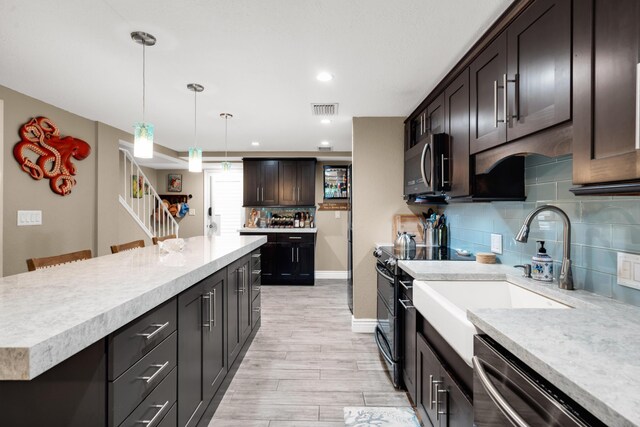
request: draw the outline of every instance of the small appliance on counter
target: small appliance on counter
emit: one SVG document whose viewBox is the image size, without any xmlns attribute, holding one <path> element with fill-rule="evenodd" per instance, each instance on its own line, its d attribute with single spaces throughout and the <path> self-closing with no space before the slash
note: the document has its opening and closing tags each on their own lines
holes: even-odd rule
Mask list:
<svg viewBox="0 0 640 427">
<path fill-rule="evenodd" d="M 549 282 L 553 282 L 553 259 L 548 255 L 546 250 L 544 247 L 545 241 L 536 241 L 539 245 L 538 251 L 536 255 L 532 257 L 531 272 L 531 277 L 536 280 Z"/>
</svg>

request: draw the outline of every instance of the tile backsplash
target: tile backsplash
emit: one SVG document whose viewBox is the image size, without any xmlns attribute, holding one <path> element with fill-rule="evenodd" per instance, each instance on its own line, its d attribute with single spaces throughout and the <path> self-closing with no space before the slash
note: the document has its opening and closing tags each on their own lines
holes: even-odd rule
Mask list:
<svg viewBox="0 0 640 427">
<path fill-rule="evenodd" d="M 478 252 L 490 252 L 490 233 L 498 233 L 503 235 L 503 254 L 498 256 L 499 262 L 513 265 L 531 262 L 531 258 L 536 252 L 536 240 L 543 240 L 550 256 L 555 260 L 554 271 L 557 279 L 562 257 L 562 240 L 563 226 L 561 218 L 554 213 L 544 212 L 533 221 L 528 243 L 517 243 L 514 238 L 528 213 L 536 207 L 545 204 L 555 205 L 565 211 L 571 220 L 571 257 L 575 287 L 635 305 L 640 305 L 640 291 L 617 284 L 616 274 L 617 252 L 640 253 L 640 197 L 615 197 L 575 196 L 569 190 L 572 186 L 572 156 L 553 158 L 534 155 L 526 157 L 525 184 L 527 199 L 523 202 L 500 202 L 469 204 L 450 204 L 440 209 L 446 214 L 450 228 L 450 246 Z"/>
</svg>

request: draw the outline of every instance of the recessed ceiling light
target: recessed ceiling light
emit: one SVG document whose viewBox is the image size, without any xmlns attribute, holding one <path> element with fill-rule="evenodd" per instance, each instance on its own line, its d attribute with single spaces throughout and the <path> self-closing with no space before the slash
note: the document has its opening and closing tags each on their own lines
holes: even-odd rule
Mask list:
<svg viewBox="0 0 640 427">
<path fill-rule="evenodd" d="M 321 122 L 323 124 L 330 124 L 331 122 L 331 120 L 329 119 L 322 119 Z"/>
<path fill-rule="evenodd" d="M 316 76 L 317 80 L 321 81 L 322 82 L 326 82 L 331 81 L 334 77 L 331 73 L 327 72 L 321 72 Z"/>
<path fill-rule="evenodd" d="M 331 144 L 327 141 L 322 141 L 321 144 L 323 146 L 327 146 Z"/>
<path fill-rule="evenodd" d="M 252 147 L 253 146 L 257 146 L 256 147 L 260 145 L 260 142 L 256 141 L 255 141 L 251 142 Z"/>
</svg>

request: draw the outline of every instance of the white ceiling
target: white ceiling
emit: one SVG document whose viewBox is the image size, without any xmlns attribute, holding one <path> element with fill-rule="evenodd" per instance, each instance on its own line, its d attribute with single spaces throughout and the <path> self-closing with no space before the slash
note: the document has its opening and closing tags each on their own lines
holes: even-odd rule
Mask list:
<svg viewBox="0 0 640 427">
<path fill-rule="evenodd" d="M 193 93 L 186 89 L 186 83 L 196 82 L 205 86 L 205 91 L 198 95 L 198 141 L 205 151 L 224 150 L 224 120 L 218 117 L 222 111 L 235 115 L 229 122 L 229 151 L 268 151 L 315 150 L 321 141 L 328 140 L 336 151 L 351 151 L 351 118 L 355 116 L 407 116 L 508 5 L 512 0 L 178 0 L 0 0 L 0 84 L 86 117 L 131 132 L 133 123 L 142 119 L 142 47 L 130 40 L 131 31 L 147 31 L 157 38 L 156 46 L 147 48 L 147 120 L 156 125 L 156 143 L 183 152 L 193 144 Z M 312 102 L 340 103 L 339 114 L 329 126 L 321 124 L 319 118 L 311 115 Z M 330 71 L 336 78 L 327 84 L 314 79 L 319 71 Z M 261 147 L 253 148 L 250 141 L 261 141 Z"/>
</svg>

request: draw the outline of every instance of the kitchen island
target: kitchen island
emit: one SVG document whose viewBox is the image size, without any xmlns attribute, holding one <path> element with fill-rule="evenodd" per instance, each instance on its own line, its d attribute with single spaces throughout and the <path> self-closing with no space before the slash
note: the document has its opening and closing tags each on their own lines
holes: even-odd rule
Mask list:
<svg viewBox="0 0 640 427">
<path fill-rule="evenodd" d="M 557 283 L 545 283 L 522 277 L 520 272 L 509 265 L 465 263 L 463 268 L 458 263 L 437 261 L 426 263 L 411 261 L 400 261 L 398 266 L 414 277 L 414 294 L 423 281 L 465 281 L 504 280 L 569 306 L 568 310 L 501 308 L 476 308 L 467 310 L 467 318 L 481 333 L 487 335 L 551 384 L 576 402 L 607 426 L 640 426 L 640 386 L 637 380 L 640 376 L 640 365 L 636 356 L 640 350 L 639 308 L 581 290 L 568 291 L 559 289 Z"/>
<path fill-rule="evenodd" d="M 39 418 L 30 410 L 37 401 L 53 412 L 46 414 L 47 425 L 120 425 L 122 420 L 115 421 L 113 415 L 122 397 L 116 395 L 119 381 L 140 362 L 165 348 L 171 363 L 160 369 L 143 367 L 145 385 L 135 398 L 129 397 L 124 407 L 134 406 L 150 394 L 164 376 L 168 379 L 176 371 L 167 369 L 176 364 L 176 341 L 184 348 L 182 326 L 188 325 L 186 320 L 182 323 L 181 298 L 196 289 L 199 303 L 194 306 L 199 329 L 205 323 L 211 333 L 223 324 L 226 329 L 220 332 L 220 349 L 224 348 L 224 374 L 230 371 L 243 346 L 250 343 L 246 323 L 253 337 L 259 326 L 259 280 L 252 272 L 259 268 L 259 249 L 267 240 L 262 236 L 200 237 L 186 239 L 182 252 L 161 253 L 158 245 L 3 278 L 0 282 L 0 425 L 30 425 Z M 217 298 L 215 291 L 200 292 L 197 287 L 213 278 L 221 282 Z M 118 351 L 126 354 L 133 362 L 118 367 L 121 357 Z M 56 399 L 64 401 L 57 415 L 56 405 L 44 403 Z M 171 320 L 155 322 L 154 316 L 165 316 Z M 258 304 L 256 312 L 251 308 L 256 300 Z M 130 331 L 131 325 L 138 327 L 134 334 Z M 168 415 L 174 409 L 162 408 Z M 92 413 L 91 419 L 81 419 L 85 416 Z M 235 354 L 225 354 L 233 348 Z M 126 342 L 119 347 L 121 338 Z M 162 375 L 153 376 L 163 370 Z"/>
</svg>

